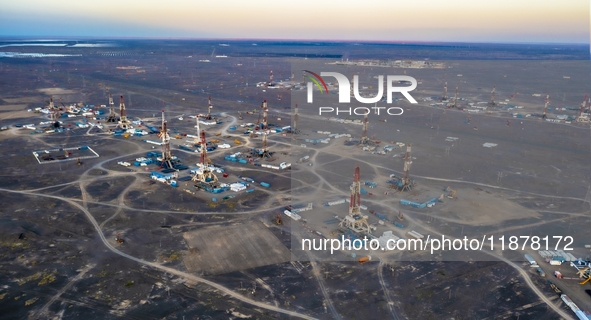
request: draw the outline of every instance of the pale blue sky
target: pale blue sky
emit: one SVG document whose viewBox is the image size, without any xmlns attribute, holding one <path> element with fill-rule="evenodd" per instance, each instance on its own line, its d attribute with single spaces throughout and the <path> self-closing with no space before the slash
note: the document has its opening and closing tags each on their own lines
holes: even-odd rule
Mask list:
<svg viewBox="0 0 591 320">
<path fill-rule="evenodd" d="M 456 0 L 445 1 L 435 0 L 396 1 L 386 0 L 340 1 L 327 1 L 301 0 L 297 1 L 225 0 L 204 2 L 195 0 L 118 0 L 63 0 L 59 1 L 37 0 L 24 0 L 14 1 L 0 0 L 0 36 L 67 36 L 221 38 L 276 39 L 358 40 L 395 41 L 456 41 L 479 42 L 554 42 L 589 43 L 590 11 L 588 0 L 547 1 L 519 0 L 478 1 Z"/>
</svg>

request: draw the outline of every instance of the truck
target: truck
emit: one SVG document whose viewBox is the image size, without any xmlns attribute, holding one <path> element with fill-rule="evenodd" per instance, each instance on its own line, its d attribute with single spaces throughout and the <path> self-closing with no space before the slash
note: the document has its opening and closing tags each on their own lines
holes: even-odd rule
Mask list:
<svg viewBox="0 0 591 320">
<path fill-rule="evenodd" d="M 363 256 L 365 257 L 360 257 L 358 260 L 358 262 L 362 264 L 363 263 L 365 263 L 371 260 L 371 256 Z"/>
</svg>

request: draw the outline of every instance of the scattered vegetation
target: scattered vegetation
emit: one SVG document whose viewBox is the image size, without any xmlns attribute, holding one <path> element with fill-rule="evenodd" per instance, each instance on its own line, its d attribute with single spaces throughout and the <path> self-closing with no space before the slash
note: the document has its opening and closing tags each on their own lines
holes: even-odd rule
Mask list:
<svg viewBox="0 0 591 320">
<path fill-rule="evenodd" d="M 45 271 L 41 272 L 36 272 L 35 274 L 22 278 L 15 279 L 17 283 L 20 287 L 30 281 L 35 281 L 40 279 L 39 283 L 38 284 L 39 286 L 54 282 L 56 279 L 55 274 L 57 274 L 57 270 L 54 270 L 50 272 Z"/>
<path fill-rule="evenodd" d="M 25 301 L 25 306 L 27 306 L 31 305 L 37 301 L 39 299 L 36 297 Z"/>
<path fill-rule="evenodd" d="M 57 273 L 55 270 L 50 273 L 48 273 L 44 274 L 41 280 L 38 284 L 39 286 L 54 282 L 56 279 L 55 274 Z"/>
<path fill-rule="evenodd" d="M 172 261 L 176 261 L 180 260 L 181 256 L 178 252 L 174 252 L 169 256 L 169 260 Z"/>
</svg>

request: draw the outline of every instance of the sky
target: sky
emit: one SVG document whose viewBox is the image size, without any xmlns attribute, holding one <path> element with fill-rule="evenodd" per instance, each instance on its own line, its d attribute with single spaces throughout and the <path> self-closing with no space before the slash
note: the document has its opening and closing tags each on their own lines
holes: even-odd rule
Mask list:
<svg viewBox="0 0 591 320">
<path fill-rule="evenodd" d="M 197 0 L 75 0 L 22 0 L 16 1 L 0 0 L 0 36 L 69 37 L 116 37 L 222 39 L 287 39 L 368 41 L 503 42 L 520 43 L 524 42 L 547 43 L 590 43 L 590 6 L 588 0 L 501 0 L 493 1 L 471 0 L 416 0 L 408 1 L 377 0 L 331 1 L 305 0 L 292 1 L 280 0 L 271 1 L 253 0 L 211 0 L 206 2 Z"/>
</svg>

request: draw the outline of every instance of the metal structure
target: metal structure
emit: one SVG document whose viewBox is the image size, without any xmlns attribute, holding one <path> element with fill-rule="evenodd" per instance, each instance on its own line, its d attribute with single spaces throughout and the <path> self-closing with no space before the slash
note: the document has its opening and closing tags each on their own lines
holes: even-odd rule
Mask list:
<svg viewBox="0 0 591 320">
<path fill-rule="evenodd" d="M 200 135 L 201 139 L 200 144 L 200 162 L 197 164 L 199 167 L 196 171 L 194 176 L 192 177 L 192 181 L 198 182 L 200 184 L 195 186 L 199 187 L 206 186 L 211 187 L 215 187 L 218 183 L 218 179 L 211 169 L 211 161 L 207 155 L 207 144 L 205 136 L 205 132 L 206 131 L 202 130 Z"/>
<path fill-rule="evenodd" d="M 117 116 L 114 109 L 114 102 L 111 94 L 109 94 L 109 109 L 110 109 L 108 118 L 107 119 L 107 123 L 116 123 L 117 121 Z"/>
<path fill-rule="evenodd" d="M 268 86 L 272 86 L 274 85 L 273 78 L 273 72 L 271 69 L 270 74 Z"/>
<path fill-rule="evenodd" d="M 262 133 L 262 147 L 259 154 L 259 157 L 263 158 L 272 159 L 272 156 L 268 149 L 267 138 L 268 132 L 267 127 L 268 129 L 267 118 L 267 102 L 268 101 L 264 100 L 262 106 L 264 116 L 263 119 L 263 125 L 265 129 Z"/>
<path fill-rule="evenodd" d="M 57 122 L 60 116 L 59 109 L 54 106 L 53 99 L 51 96 L 50 98 L 49 106 L 50 118 L 52 122 Z"/>
<path fill-rule="evenodd" d="M 447 82 L 445 82 L 444 85 L 444 89 L 441 99 L 443 101 L 447 101 L 448 99 L 448 95 Z"/>
<path fill-rule="evenodd" d="M 368 136 L 367 137 L 368 118 L 368 114 L 367 112 L 364 116 L 362 128 L 362 135 L 361 139 L 359 143 L 360 144 L 364 145 L 365 144 L 369 144 L 370 140 Z"/>
<path fill-rule="evenodd" d="M 242 113 L 240 112 L 238 112 L 239 115 L 238 120 L 243 120 Z"/>
<path fill-rule="evenodd" d="M 132 128 L 131 123 L 127 118 L 126 113 L 126 109 L 125 107 L 123 95 L 120 95 L 120 119 L 118 123 L 118 127 L 125 130 Z"/>
<path fill-rule="evenodd" d="M 340 222 L 339 226 L 346 228 L 359 233 L 364 233 L 368 234 L 372 231 L 368 222 L 368 216 L 361 214 L 360 190 L 361 186 L 360 181 L 360 170 L 359 165 L 357 165 L 354 174 L 354 181 L 350 188 L 351 191 L 348 215 Z"/>
<path fill-rule="evenodd" d="M 300 133 L 300 129 L 299 131 L 298 127 L 299 113 L 298 108 L 298 104 L 295 105 L 295 110 L 293 124 L 291 131 L 294 134 L 298 134 Z"/>
<path fill-rule="evenodd" d="M 496 106 L 495 98 L 496 86 L 497 85 L 493 86 L 493 90 L 491 92 L 491 99 L 489 103 L 489 106 L 493 107 Z"/>
<path fill-rule="evenodd" d="M 200 137 L 199 139 L 200 134 L 199 117 L 196 117 L 196 135 L 194 139 L 194 145 L 197 146 L 200 144 Z"/>
<path fill-rule="evenodd" d="M 549 103 L 549 95 L 547 95 L 545 101 L 545 103 L 543 111 L 542 119 L 547 119 L 547 110 Z"/>
<path fill-rule="evenodd" d="M 268 130 L 268 110 L 266 102 L 266 100 L 265 100 L 262 105 L 262 110 L 263 122 L 261 126 L 260 125 L 260 130 Z"/>
<path fill-rule="evenodd" d="M 454 97 L 453 103 L 452 107 L 457 108 L 457 101 L 458 87 L 456 86 Z"/>
<path fill-rule="evenodd" d="M 211 97 L 208 97 L 208 112 L 206 116 L 206 120 L 211 120 L 212 118 L 211 114 L 211 110 L 213 107 L 211 103 Z"/>
<path fill-rule="evenodd" d="M 583 102 L 581 104 L 580 110 L 578 116 L 576 120 L 578 122 L 588 122 L 591 120 L 590 119 L 589 115 L 584 114 L 585 112 L 585 108 L 587 107 L 588 109 L 591 105 L 591 98 L 588 98 L 588 95 L 585 95 Z M 591 109 L 587 112 L 591 113 Z"/>
<path fill-rule="evenodd" d="M 164 110 L 162 112 L 162 127 L 160 131 L 159 136 L 162 142 L 162 154 L 161 167 L 168 168 L 173 168 L 172 160 L 172 155 L 170 149 L 170 136 L 167 127 L 167 123 L 165 119 Z"/>
<path fill-rule="evenodd" d="M 402 186 L 401 191 L 410 191 L 414 185 L 414 181 L 410 179 L 410 168 L 412 163 L 411 152 L 411 144 L 408 144 L 404 160 L 404 176 L 402 180 L 403 185 Z"/>
</svg>

